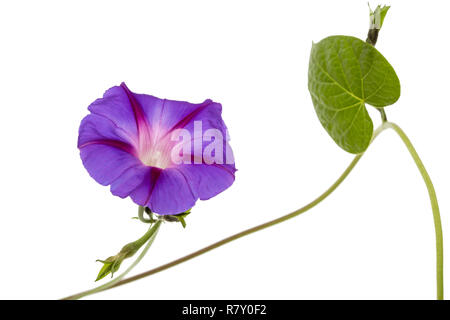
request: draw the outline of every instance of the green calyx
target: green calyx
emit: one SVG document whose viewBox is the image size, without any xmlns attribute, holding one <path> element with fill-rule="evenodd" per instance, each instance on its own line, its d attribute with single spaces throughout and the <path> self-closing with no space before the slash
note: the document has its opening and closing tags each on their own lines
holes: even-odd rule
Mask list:
<svg viewBox="0 0 450 320">
<path fill-rule="evenodd" d="M 146 207 L 139 206 L 138 214 L 138 218 L 141 222 L 148 223 L 153 223 L 159 219 L 164 221 L 167 222 L 180 222 L 184 228 L 186 227 L 186 223 L 185 218 L 191 213 L 191 209 L 188 210 L 179 214 L 173 215 L 157 215 L 152 212 L 150 208 Z M 146 213 L 147 214 L 149 218 L 144 217 L 144 213 Z"/>
<path fill-rule="evenodd" d="M 162 219 L 166 221 L 173 222 L 180 222 L 183 228 L 187 227 L 186 226 L 185 218 L 191 213 L 191 209 L 188 210 L 182 213 L 175 215 L 169 215 L 161 216 Z"/>
</svg>

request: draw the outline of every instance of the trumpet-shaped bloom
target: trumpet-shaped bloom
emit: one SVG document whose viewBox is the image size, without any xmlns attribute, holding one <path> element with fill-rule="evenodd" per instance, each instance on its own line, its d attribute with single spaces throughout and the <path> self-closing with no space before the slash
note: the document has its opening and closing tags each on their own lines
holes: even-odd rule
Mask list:
<svg viewBox="0 0 450 320">
<path fill-rule="evenodd" d="M 111 193 L 124 199 L 129 196 L 137 204 L 148 207 L 157 214 L 178 214 L 193 207 L 197 199 L 206 200 L 227 189 L 234 181 L 235 168 L 232 153 L 227 140 L 227 129 L 221 117 L 221 105 L 210 100 L 198 104 L 157 98 L 150 95 L 132 93 L 123 83 L 106 91 L 103 97 L 93 102 L 89 107 L 90 114 L 82 120 L 79 130 L 78 146 L 83 164 L 91 176 L 102 185 L 110 185 Z"/>
</svg>

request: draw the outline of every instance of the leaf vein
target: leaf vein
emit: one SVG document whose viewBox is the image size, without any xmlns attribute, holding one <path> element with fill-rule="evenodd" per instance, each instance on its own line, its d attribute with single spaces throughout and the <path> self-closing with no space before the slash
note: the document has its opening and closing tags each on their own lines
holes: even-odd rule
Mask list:
<svg viewBox="0 0 450 320">
<path fill-rule="evenodd" d="M 345 88 L 328 73 L 321 65 L 317 63 L 317 62 L 313 57 L 312 59 L 314 64 L 328 77 L 339 87 L 344 91 L 348 93 L 348 94 L 352 96 L 356 99 L 362 102 L 363 102 L 363 100 Z"/>
</svg>

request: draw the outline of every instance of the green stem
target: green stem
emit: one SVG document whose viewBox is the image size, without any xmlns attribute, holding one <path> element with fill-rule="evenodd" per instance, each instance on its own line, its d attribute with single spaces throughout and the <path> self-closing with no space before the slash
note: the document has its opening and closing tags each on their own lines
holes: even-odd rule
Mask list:
<svg viewBox="0 0 450 320">
<path fill-rule="evenodd" d="M 435 190 L 431 180 L 420 158 L 408 137 L 398 125 L 390 122 L 385 122 L 382 127 L 393 129 L 400 137 L 406 146 L 417 166 L 427 187 L 432 209 L 435 229 L 436 245 L 436 268 L 437 290 L 437 300 L 444 300 L 443 275 L 443 237 L 441 221 L 438 203 Z"/>
<path fill-rule="evenodd" d="M 144 213 L 145 209 L 143 206 L 139 206 L 138 209 L 138 218 L 141 222 L 146 223 L 151 223 L 155 221 L 152 219 L 148 219 L 144 217 Z"/>
<path fill-rule="evenodd" d="M 104 284 L 93 289 L 89 290 L 73 295 L 64 298 L 61 300 L 76 300 L 92 294 L 100 292 L 111 288 L 117 285 L 136 265 L 140 262 L 147 252 L 152 244 L 155 238 L 161 224 L 162 220 L 157 220 L 149 229 L 145 235 L 135 242 L 138 242 L 142 245 L 148 240 L 147 244 L 144 248 L 141 253 L 133 263 L 121 274 L 117 277 L 110 281 Z"/>
<path fill-rule="evenodd" d="M 155 236 L 161 224 L 161 221 L 157 220 L 142 237 L 135 241 L 134 244 L 139 247 L 143 246 L 150 238 Z"/>
<path fill-rule="evenodd" d="M 248 235 L 275 225 L 293 218 L 305 212 L 314 207 L 326 198 L 343 182 L 359 161 L 363 155 L 362 153 L 355 156 L 353 160 L 341 175 L 327 190 L 314 200 L 305 206 L 291 213 L 270 221 L 243 231 L 228 237 L 201 249 L 185 256 L 140 274 L 127 278 L 115 283 L 111 286 L 108 289 L 126 284 L 154 274 L 170 268 L 180 264 L 233 241 Z M 386 128 L 380 125 L 374 132 L 371 142 Z"/>
<path fill-rule="evenodd" d="M 386 111 L 385 113 L 384 107 L 381 107 L 376 109 L 380 110 L 379 111 L 381 115 L 382 123 L 389 121 L 387 119 Z"/>
</svg>

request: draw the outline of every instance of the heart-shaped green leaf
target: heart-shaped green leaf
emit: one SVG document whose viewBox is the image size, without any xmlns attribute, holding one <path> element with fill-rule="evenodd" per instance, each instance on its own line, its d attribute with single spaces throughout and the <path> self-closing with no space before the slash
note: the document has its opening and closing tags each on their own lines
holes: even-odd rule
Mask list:
<svg viewBox="0 0 450 320">
<path fill-rule="evenodd" d="M 348 36 L 332 36 L 322 40 L 318 43 L 313 45 L 311 52 L 309 65 L 308 86 L 316 112 L 322 125 L 338 145 L 350 153 L 360 153 L 366 150 L 370 142 L 373 132 L 373 123 L 365 107 L 365 103 L 378 107 L 383 107 L 394 103 L 400 97 L 400 85 L 399 80 L 394 70 L 387 60 L 371 45 L 357 38 Z"/>
</svg>

